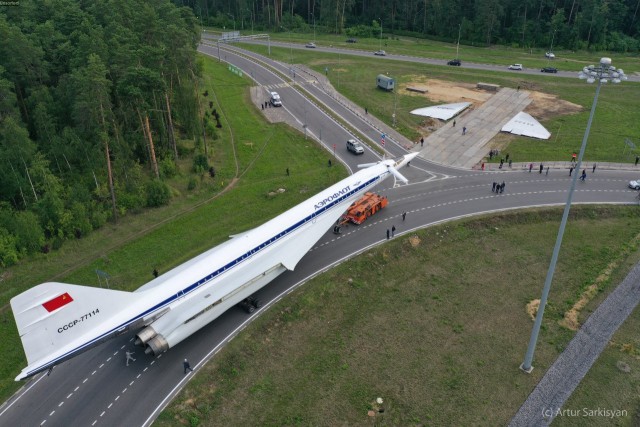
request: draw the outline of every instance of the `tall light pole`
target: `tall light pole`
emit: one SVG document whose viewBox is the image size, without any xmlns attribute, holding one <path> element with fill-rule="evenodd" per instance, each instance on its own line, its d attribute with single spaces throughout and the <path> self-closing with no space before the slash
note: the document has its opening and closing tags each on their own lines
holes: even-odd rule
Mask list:
<svg viewBox="0 0 640 427">
<path fill-rule="evenodd" d="M 289 35 L 290 45 L 290 65 L 292 66 L 293 61 L 292 58 L 292 44 L 291 31 L 287 28 L 281 25 L 281 28 L 287 31 Z"/>
<path fill-rule="evenodd" d="M 311 12 L 311 15 L 313 19 L 314 35 L 313 40 L 314 44 L 316 40 L 316 27 L 315 16 L 313 12 Z"/>
<path fill-rule="evenodd" d="M 461 34 L 461 24 L 459 24 L 459 32 L 457 41 L 456 58 L 457 59 L 459 59 L 459 45 Z"/>
<path fill-rule="evenodd" d="M 579 76 L 580 79 L 585 79 L 589 83 L 593 83 L 597 81 L 597 86 L 590 114 L 580 150 L 575 170 L 568 195 L 548 271 L 544 285 L 542 295 L 524 361 L 519 367 L 523 372 L 530 373 L 533 369 L 532 362 L 535 349 L 553 276 L 555 271 L 557 260 L 571 205 L 572 199 L 579 173 L 596 107 L 601 85 L 610 81 L 614 83 L 619 83 L 627 78 L 623 71 L 611 66 L 611 58 L 601 58 L 599 66 L 594 66 L 584 67 Z"/>
<path fill-rule="evenodd" d="M 382 20 L 383 19 L 379 18 L 380 22 L 380 46 L 379 50 L 383 50 L 381 49 L 382 37 Z"/>
</svg>

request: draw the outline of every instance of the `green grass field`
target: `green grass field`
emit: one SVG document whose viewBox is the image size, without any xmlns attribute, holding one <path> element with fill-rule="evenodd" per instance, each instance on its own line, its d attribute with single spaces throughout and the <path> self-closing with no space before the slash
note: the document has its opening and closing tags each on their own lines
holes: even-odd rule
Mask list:
<svg viewBox="0 0 640 427">
<path fill-rule="evenodd" d="M 613 275 L 617 281 L 640 256 L 634 241 L 640 231 L 637 208 L 576 207 L 566 234 L 531 374 L 525 375 L 517 368 L 523 359 L 533 322 L 526 311 L 526 304 L 540 295 L 560 215 L 560 210 L 537 210 L 469 220 L 432 228 L 393 240 L 339 266 L 308 283 L 257 319 L 200 371 L 157 421 L 157 425 L 505 425 L 574 334 L 558 325 L 565 311 L 573 305 L 581 291 L 615 260 L 620 262 Z M 637 394 L 627 393 L 616 397 L 618 406 L 635 415 L 640 409 Z M 373 401 L 382 396 L 384 413 L 372 418 L 366 412 L 379 407 Z M 603 284 L 603 296 L 618 282 L 613 279 Z M 626 377 L 632 391 L 640 385 L 635 373 L 633 379 Z"/>
<path fill-rule="evenodd" d="M 218 174 L 214 181 L 204 172 L 195 190 L 187 191 L 186 172 L 168 183 L 179 196 L 170 206 L 127 217 L 115 226 L 111 224 L 83 239 L 65 245 L 61 250 L 36 257 L 4 272 L 0 297 L 1 314 L 0 335 L 3 345 L 3 363 L 0 367 L 0 399 L 5 399 L 21 385 L 12 379 L 27 365 L 12 314 L 8 306 L 9 299 L 32 286 L 52 280 L 84 285 L 99 286 L 96 268 L 110 274 L 110 288 L 132 291 L 153 278 L 151 274 L 154 267 L 162 273 L 225 240 L 231 235 L 257 226 L 346 176 L 346 169 L 336 162 L 332 168 L 327 168 L 328 152 L 283 124 L 267 124 L 256 109 L 248 107 L 248 79 L 238 77 L 213 60 L 207 59 L 203 61 L 205 86 L 200 91 L 208 90 L 210 96 L 202 102 L 208 105 L 214 91 L 219 102 L 217 109 L 226 118 L 216 140 L 209 141 L 209 154 Z M 231 143 L 235 145 L 241 176 L 233 189 L 224 194 L 218 195 L 236 174 Z M 184 172 L 192 166 L 188 156 L 180 165 Z M 280 188 L 287 190 L 273 198 L 267 194 Z M 290 169 L 291 176 L 286 177 L 286 168 Z"/>
<path fill-rule="evenodd" d="M 576 70 L 576 79 L 562 78 L 547 74 L 533 75 L 511 72 L 500 73 L 447 66 L 436 66 L 384 60 L 374 56 L 370 58 L 322 53 L 316 49 L 293 50 L 293 63 L 308 65 L 321 74 L 327 69 L 332 85 L 358 105 L 368 108 L 369 112 L 391 126 L 393 122 L 392 115 L 396 111 L 396 129 L 409 139 L 417 141 L 421 135 L 418 131 L 422 118 L 408 114 L 412 109 L 438 104 L 402 91 L 388 92 L 375 88 L 375 77 L 382 72 L 395 78 L 398 86 L 414 80 L 419 77 L 471 84 L 483 82 L 514 88 L 520 86 L 525 90 L 537 91 L 552 95 L 583 107 L 581 112 L 568 115 L 555 115 L 541 122 L 552 134 L 551 138 L 545 141 L 522 137 L 502 135 L 497 136 L 502 152 L 509 152 L 514 161 L 530 162 L 570 160 L 571 153 L 579 150 L 586 126 L 596 87 L 577 79 L 577 74 L 583 66 L 598 61 L 601 56 L 582 53 L 570 54 L 572 59 L 565 59 Z M 590 134 L 585 160 L 603 162 L 633 162 L 640 151 L 630 151 L 626 149 L 625 138 L 640 146 L 640 122 L 635 118 L 640 108 L 640 83 L 625 82 L 618 85 L 607 85 L 601 90 L 596 113 Z M 469 61 L 485 63 L 500 63 L 490 58 L 502 58 L 513 53 L 513 49 L 467 47 L 472 57 Z M 421 44 L 439 46 L 440 51 L 444 44 L 435 42 L 417 41 L 412 45 L 404 39 L 396 42 L 413 49 L 401 52 L 417 56 L 437 57 L 432 50 L 421 51 Z M 640 68 L 639 58 L 613 56 L 613 65 L 626 68 L 629 72 Z M 289 63 L 291 53 L 290 49 L 272 47 L 272 58 Z M 267 47 L 244 44 L 243 47 L 267 55 Z M 355 48 L 363 48 L 365 44 L 358 44 Z"/>
</svg>

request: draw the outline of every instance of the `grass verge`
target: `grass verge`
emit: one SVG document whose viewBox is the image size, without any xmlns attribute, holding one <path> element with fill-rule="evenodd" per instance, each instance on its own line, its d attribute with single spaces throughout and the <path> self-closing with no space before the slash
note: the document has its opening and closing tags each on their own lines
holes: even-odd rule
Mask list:
<svg viewBox="0 0 640 427">
<path fill-rule="evenodd" d="M 110 288 L 132 291 L 153 278 L 151 274 L 154 266 L 162 273 L 227 239 L 231 235 L 257 226 L 346 176 L 346 170 L 339 164 L 327 169 L 327 152 L 297 132 L 282 124 L 269 125 L 249 101 L 249 80 L 238 77 L 216 61 L 206 58 L 203 60 L 205 85 L 200 90 L 208 90 L 210 100 L 214 91 L 220 105 L 215 108 L 228 119 L 215 140 L 209 141 L 210 159 L 219 171 L 213 182 L 206 172 L 199 177 L 197 188 L 187 191 L 184 176 L 179 175 L 171 184 L 178 197 L 170 206 L 127 217 L 116 225 L 110 224 L 86 238 L 65 245 L 61 250 L 38 256 L 4 272 L 0 297 L 0 305 L 5 307 L 0 314 L 0 339 L 3 343 L 3 363 L 0 369 L 0 399 L 4 400 L 21 385 L 12 380 L 26 363 L 12 313 L 8 308 L 8 299 L 36 284 L 52 280 L 98 287 L 97 268 L 110 274 Z M 230 143 L 235 145 L 242 176 L 231 191 L 214 198 L 235 175 L 235 165 Z M 273 198 L 267 194 L 280 188 L 287 190 Z M 184 170 L 192 166 L 188 159 L 183 159 L 180 166 Z M 233 140 L 228 128 L 235 130 Z M 285 175 L 288 167 L 291 175 Z"/>
<path fill-rule="evenodd" d="M 555 161 L 570 160 L 571 153 L 579 150 L 596 88 L 577 78 L 577 73 L 584 64 L 575 63 L 576 79 L 561 78 L 553 75 L 538 75 L 470 69 L 462 67 L 439 66 L 344 55 L 329 54 L 310 49 L 295 51 L 294 62 L 307 65 L 322 74 L 328 69 L 328 77 L 335 88 L 358 105 L 368 108 L 369 112 L 391 126 L 393 122 L 392 114 L 396 113 L 396 129 L 410 140 L 418 141 L 423 118 L 408 113 L 414 109 L 439 103 L 401 91 L 388 92 L 375 88 L 376 76 L 381 73 L 395 77 L 397 87 L 421 77 L 471 84 L 483 82 L 514 88 L 519 86 L 527 90 L 543 92 L 584 107 L 580 113 L 569 115 L 556 115 L 540 121 L 552 134 L 551 138 L 545 141 L 513 136 L 501 136 L 502 152 L 509 152 L 513 161 Z M 628 149 L 624 140 L 637 141 L 640 137 L 640 124 L 634 116 L 640 107 L 640 83 L 625 82 L 618 85 L 610 85 L 603 88 L 600 94 L 595 118 L 591 130 L 585 160 L 604 162 L 634 162 L 637 152 Z M 290 49 L 271 47 L 272 58 L 288 62 Z M 242 47 L 267 55 L 266 47 L 246 44 Z M 415 50 L 406 53 L 418 56 L 422 56 L 417 43 Z M 480 60 L 485 48 L 473 48 L 478 50 L 478 62 L 488 62 Z"/>
<path fill-rule="evenodd" d="M 505 425 L 574 334 L 557 324 L 587 286 L 618 257 L 625 257 L 614 277 L 623 277 L 631 259 L 638 260 L 638 248 L 630 254 L 621 247 L 634 240 L 640 231 L 637 208 L 629 207 L 575 207 L 566 233 L 534 362 L 536 368 L 530 376 L 519 371 L 533 323 L 525 306 L 540 295 L 560 215 L 560 210 L 533 210 L 462 221 L 427 229 L 393 240 L 339 266 L 313 280 L 262 315 L 207 364 L 157 420 L 157 425 L 367 425 Z M 616 282 L 612 280 L 602 293 L 607 293 Z M 637 401 L 630 407 L 637 413 Z M 374 400 L 384 398 L 381 405 Z"/>
</svg>

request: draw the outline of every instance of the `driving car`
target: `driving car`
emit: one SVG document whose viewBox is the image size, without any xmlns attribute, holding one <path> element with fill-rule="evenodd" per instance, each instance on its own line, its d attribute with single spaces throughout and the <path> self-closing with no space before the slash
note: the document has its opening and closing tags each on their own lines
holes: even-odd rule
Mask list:
<svg viewBox="0 0 640 427">
<path fill-rule="evenodd" d="M 316 47 L 315 43 L 311 42 L 308 43 L 304 46 L 307 48 L 316 48 Z"/>
<path fill-rule="evenodd" d="M 523 68 L 522 64 L 511 64 L 513 65 L 509 65 L 508 68 L 510 70 L 522 70 Z"/>
<path fill-rule="evenodd" d="M 550 73 L 557 73 L 557 68 L 551 67 L 545 67 L 541 69 L 541 72 Z"/>
<path fill-rule="evenodd" d="M 633 180 L 629 182 L 628 186 L 633 189 L 636 190 L 640 190 L 640 180 L 633 181 Z"/>
<path fill-rule="evenodd" d="M 351 139 L 350 138 L 347 142 L 347 150 L 352 152 L 355 154 L 363 154 L 364 152 L 364 148 L 361 143 L 355 140 Z"/>
<path fill-rule="evenodd" d="M 555 58 L 555 54 L 552 52 L 546 52 L 545 54 L 545 58 L 546 57 L 550 59 L 554 59 Z"/>
<path fill-rule="evenodd" d="M 458 59 L 454 59 L 447 62 L 447 65 L 456 66 L 461 66 L 461 61 Z"/>
<path fill-rule="evenodd" d="M 386 56 L 386 52 L 383 50 L 379 50 L 374 52 L 374 55 L 381 56 Z"/>
</svg>

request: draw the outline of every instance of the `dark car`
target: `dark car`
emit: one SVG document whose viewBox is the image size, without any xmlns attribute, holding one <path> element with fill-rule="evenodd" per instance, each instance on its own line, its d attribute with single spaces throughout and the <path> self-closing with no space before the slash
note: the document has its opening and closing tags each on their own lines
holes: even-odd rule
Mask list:
<svg viewBox="0 0 640 427">
<path fill-rule="evenodd" d="M 352 37 L 353 38 L 349 38 L 345 41 L 348 43 L 357 43 L 357 39 Z"/>
<path fill-rule="evenodd" d="M 545 67 L 541 69 L 541 72 L 550 73 L 557 73 L 557 68 L 551 67 Z"/>
<path fill-rule="evenodd" d="M 454 66 L 461 66 L 461 61 L 459 59 L 455 59 L 447 62 L 447 65 Z"/>
</svg>

